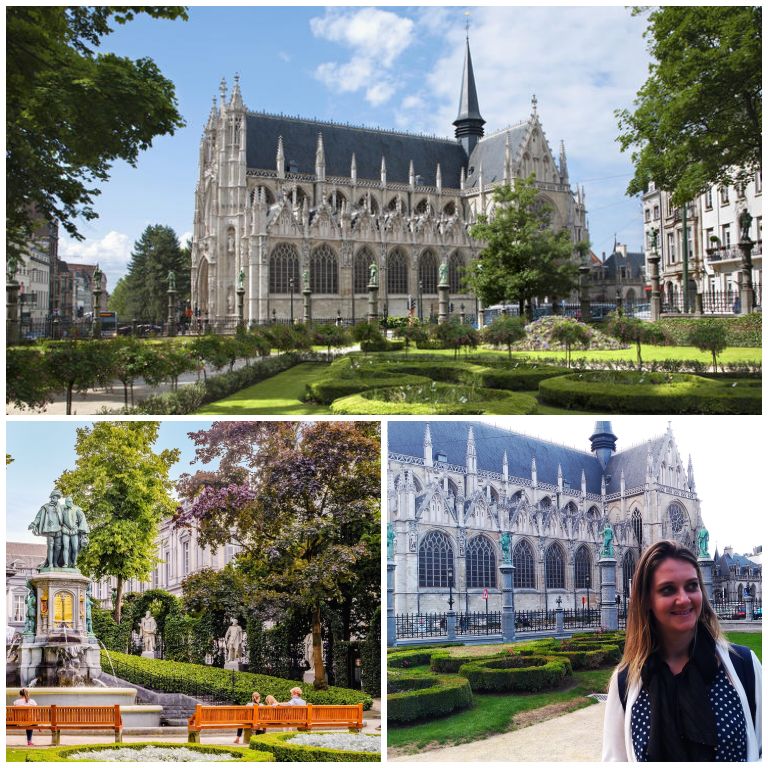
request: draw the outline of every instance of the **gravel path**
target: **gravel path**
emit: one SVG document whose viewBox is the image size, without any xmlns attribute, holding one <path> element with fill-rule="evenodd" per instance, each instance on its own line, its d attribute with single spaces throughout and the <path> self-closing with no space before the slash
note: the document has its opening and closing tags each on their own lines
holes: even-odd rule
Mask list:
<svg viewBox="0 0 768 768">
<path fill-rule="evenodd" d="M 394 757 L 388 757 L 388 761 L 413 762 L 487 762 L 494 761 L 535 762 L 599 762 L 601 757 L 603 723 L 605 704 L 598 703 L 565 715 L 517 730 L 470 743 L 446 748 L 424 751 L 417 754 Z"/>
</svg>

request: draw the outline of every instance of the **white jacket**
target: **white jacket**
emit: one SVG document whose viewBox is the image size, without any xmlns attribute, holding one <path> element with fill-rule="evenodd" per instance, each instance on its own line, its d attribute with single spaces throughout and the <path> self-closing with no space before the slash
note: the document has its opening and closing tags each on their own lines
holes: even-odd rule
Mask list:
<svg viewBox="0 0 768 768">
<path fill-rule="evenodd" d="M 640 684 L 636 683 L 628 688 L 626 708 L 622 706 L 619 694 L 617 673 L 615 671 L 610 682 L 604 722 L 602 762 L 638 762 L 634 751 L 631 730 L 631 709 L 640 692 Z M 761 752 L 761 734 L 762 712 L 761 694 L 762 688 L 762 675 L 761 666 L 754 653 L 751 653 L 755 676 L 756 727 L 753 723 L 746 694 L 731 661 L 726 644 L 717 643 L 717 654 L 726 672 L 740 699 L 746 723 L 747 749 L 747 761 L 759 761 Z"/>
</svg>

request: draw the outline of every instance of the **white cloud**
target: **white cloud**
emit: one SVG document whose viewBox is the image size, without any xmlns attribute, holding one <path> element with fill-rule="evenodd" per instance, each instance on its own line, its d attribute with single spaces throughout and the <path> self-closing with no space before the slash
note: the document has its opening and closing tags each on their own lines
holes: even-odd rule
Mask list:
<svg viewBox="0 0 768 768">
<path fill-rule="evenodd" d="M 360 10 L 328 9 L 324 17 L 317 17 L 310 20 L 311 31 L 317 37 L 340 45 L 348 49 L 351 55 L 348 61 L 341 63 L 334 61 L 321 63 L 315 70 L 315 76 L 330 89 L 341 93 L 365 90 L 365 98 L 372 105 L 379 106 L 389 100 L 398 88 L 394 78 L 381 75 L 391 72 L 397 60 L 413 41 L 414 22 L 395 13 L 372 8 Z M 370 84 L 374 73 L 378 73 L 376 83 Z"/>
<path fill-rule="evenodd" d="M 111 291 L 119 278 L 126 273 L 130 258 L 133 242 L 127 234 L 112 230 L 100 239 L 88 239 L 81 241 L 74 240 L 65 235 L 59 240 L 59 258 L 68 262 L 88 264 L 98 264 L 107 277 L 107 288 Z"/>
</svg>

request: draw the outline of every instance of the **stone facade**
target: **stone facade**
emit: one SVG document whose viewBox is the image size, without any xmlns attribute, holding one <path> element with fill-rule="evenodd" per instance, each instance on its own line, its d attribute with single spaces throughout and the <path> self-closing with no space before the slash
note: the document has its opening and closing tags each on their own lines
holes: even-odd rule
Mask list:
<svg viewBox="0 0 768 768">
<path fill-rule="evenodd" d="M 238 321 L 238 296 L 243 298 L 243 319 L 250 324 L 304 317 L 305 296 L 309 301 L 309 313 L 314 320 L 360 320 L 367 317 L 370 264 L 377 264 L 377 315 L 402 315 L 416 311 L 423 317 L 437 314 L 439 270 L 447 267 L 453 313 L 463 304 L 470 319 L 480 309 L 461 279 L 482 245 L 469 237 L 467 229 L 480 213 L 493 214 L 492 192 L 497 186 L 534 173 L 541 198 L 553 208 L 553 228 L 567 228 L 574 243 L 588 238 L 583 190 L 572 192 L 563 143 L 557 158 L 548 144 L 533 97 L 531 115 L 514 125 L 486 136 L 477 101 L 468 40 L 455 139 L 446 139 L 247 111 L 236 79 L 230 98 L 222 81 L 219 102 L 215 101 L 201 141 L 192 244 L 192 295 L 196 316 L 218 323 Z"/>
<path fill-rule="evenodd" d="M 721 554 L 716 552 L 714 556 L 714 574 L 713 585 L 716 599 L 728 602 L 743 602 L 745 588 L 749 588 L 750 594 L 756 599 L 761 601 L 762 595 L 762 574 L 761 553 L 743 554 L 735 553 L 731 546 L 726 546 Z"/>
<path fill-rule="evenodd" d="M 609 422 L 598 422 L 590 439 L 592 451 L 581 451 L 481 423 L 390 421 L 388 452 L 388 518 L 394 529 L 394 602 L 396 614 L 445 612 L 451 591 L 457 612 L 485 611 L 484 589 L 488 591 L 488 610 L 501 611 L 502 534 L 510 533 L 516 610 L 554 609 L 559 596 L 565 608 L 599 605 L 599 561 L 603 527 L 609 521 L 613 529 L 618 591 L 626 597 L 631 589 L 632 572 L 643 548 L 661 538 L 674 538 L 694 550 L 696 531 L 703 526 L 690 457 L 686 468 L 671 430 L 642 444 L 619 452 Z M 453 587 L 448 586 L 448 570 L 453 569 Z"/>
</svg>

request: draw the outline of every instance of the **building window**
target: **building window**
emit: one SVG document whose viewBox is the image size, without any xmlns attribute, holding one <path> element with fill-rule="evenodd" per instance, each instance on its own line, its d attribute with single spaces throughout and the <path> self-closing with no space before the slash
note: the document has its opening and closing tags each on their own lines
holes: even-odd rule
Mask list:
<svg viewBox="0 0 768 768">
<path fill-rule="evenodd" d="M 645 221 L 650 223 L 651 219 L 651 209 L 646 207 L 645 212 Z"/>
<path fill-rule="evenodd" d="M 449 292 L 452 294 L 457 294 L 461 292 L 461 286 L 464 268 L 464 260 L 460 253 L 457 251 L 451 254 L 448 264 L 449 269 L 448 272 Z"/>
<path fill-rule="evenodd" d="M 469 543 L 466 552 L 467 588 L 497 587 L 495 551 L 492 544 L 486 536 L 475 536 Z"/>
<path fill-rule="evenodd" d="M 746 195 L 746 184 L 743 182 L 738 182 L 735 186 L 736 193 L 739 200 L 743 200 Z"/>
<path fill-rule="evenodd" d="M 388 254 L 387 259 L 387 295 L 408 294 L 408 277 L 407 260 L 405 255 L 400 249 L 395 249 Z"/>
<path fill-rule="evenodd" d="M 295 246 L 285 243 L 281 243 L 274 248 L 270 257 L 269 268 L 269 292 L 275 294 L 286 294 L 290 292 L 290 281 L 293 280 L 293 291 L 301 291 L 301 286 L 299 280 L 299 263 L 298 252 Z"/>
<path fill-rule="evenodd" d="M 224 554 L 225 564 L 230 563 L 236 556 L 239 551 L 239 546 L 234 544 L 226 544 L 224 548 Z"/>
<path fill-rule="evenodd" d="M 674 233 L 667 233 L 667 263 L 670 264 L 674 263 L 675 259 L 675 237 Z"/>
<path fill-rule="evenodd" d="M 640 547 L 642 547 L 643 541 L 643 532 L 642 517 L 637 507 L 632 513 L 631 522 L 632 520 L 632 528 L 636 543 Z"/>
<path fill-rule="evenodd" d="M 726 186 L 721 186 L 720 189 L 720 201 L 723 206 L 729 203 L 729 188 Z"/>
<path fill-rule="evenodd" d="M 14 594 L 13 613 L 13 618 L 14 622 L 21 622 L 25 621 L 25 615 L 26 601 L 25 594 Z"/>
<path fill-rule="evenodd" d="M 722 235 L 721 240 L 723 248 L 730 248 L 731 242 L 731 233 L 729 224 L 722 225 Z"/>
<path fill-rule="evenodd" d="M 449 587 L 448 569 L 453 570 L 453 552 L 451 544 L 448 538 L 444 533 L 437 531 L 430 531 L 423 539 L 419 548 L 419 587 Z"/>
<path fill-rule="evenodd" d="M 762 188 L 762 174 L 761 170 L 758 170 L 755 175 L 755 194 L 761 194 Z"/>
<path fill-rule="evenodd" d="M 591 586 L 591 559 L 587 547 L 582 545 L 576 552 L 574 559 L 574 580 L 576 589 L 589 589 Z"/>
<path fill-rule="evenodd" d="M 182 542 L 182 575 L 187 576 L 191 571 L 190 544 L 190 540 L 186 540 Z"/>
<path fill-rule="evenodd" d="M 547 550 L 545 554 L 545 584 L 547 589 L 561 589 L 565 587 L 564 570 L 564 558 L 562 549 L 557 544 L 552 544 Z"/>
<path fill-rule="evenodd" d="M 166 550 L 164 556 L 165 586 L 167 587 L 171 582 L 171 554 L 170 550 Z"/>
<path fill-rule="evenodd" d="M 631 594 L 631 585 L 635 568 L 635 561 L 633 553 L 627 550 L 622 561 L 623 581 L 623 588 L 625 599 L 626 601 Z"/>
<path fill-rule="evenodd" d="M 353 277 L 355 294 L 363 294 L 367 293 L 370 276 L 370 265 L 376 260 L 373 254 L 367 247 L 363 247 L 356 255 L 354 262 L 354 275 Z"/>
<path fill-rule="evenodd" d="M 674 533 L 680 533 L 685 525 L 686 519 L 685 513 L 681 505 L 675 502 L 673 502 L 668 509 L 668 516 L 671 528 Z"/>
<path fill-rule="evenodd" d="M 513 579 L 515 588 L 526 588 L 535 589 L 535 563 L 533 553 L 530 545 L 526 540 L 521 540 L 514 548 L 512 556 L 512 561 L 514 568 L 514 574 Z"/>
<path fill-rule="evenodd" d="M 336 255 L 330 246 L 322 244 L 313 251 L 310 257 L 310 283 L 311 291 L 316 294 L 338 294 L 338 263 Z"/>
<path fill-rule="evenodd" d="M 712 188 L 710 187 L 704 192 L 704 203 L 706 209 L 710 209 L 713 207 Z"/>
<path fill-rule="evenodd" d="M 427 250 L 420 256 L 418 269 L 419 277 L 419 283 L 422 294 L 429 295 L 433 295 L 437 294 L 438 265 L 436 256 L 433 251 Z"/>
</svg>

